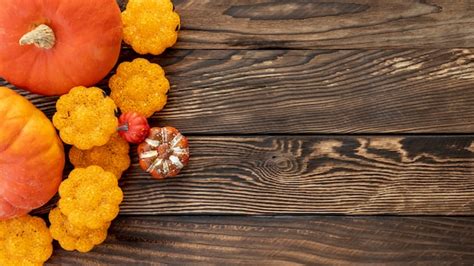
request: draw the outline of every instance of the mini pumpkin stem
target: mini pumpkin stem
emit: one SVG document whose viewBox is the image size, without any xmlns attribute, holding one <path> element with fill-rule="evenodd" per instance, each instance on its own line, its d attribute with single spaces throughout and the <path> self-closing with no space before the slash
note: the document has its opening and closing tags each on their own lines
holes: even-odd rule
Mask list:
<svg viewBox="0 0 474 266">
<path fill-rule="evenodd" d="M 128 131 L 129 129 L 129 125 L 130 124 L 126 123 L 122 125 L 120 125 L 117 129 L 117 131 Z"/>
<path fill-rule="evenodd" d="M 54 47 L 56 40 L 54 32 L 50 27 L 44 24 L 41 24 L 31 31 L 22 36 L 22 37 L 19 42 L 20 45 L 29 45 L 33 44 L 38 47 L 41 48 L 46 49 L 50 49 Z"/>
</svg>

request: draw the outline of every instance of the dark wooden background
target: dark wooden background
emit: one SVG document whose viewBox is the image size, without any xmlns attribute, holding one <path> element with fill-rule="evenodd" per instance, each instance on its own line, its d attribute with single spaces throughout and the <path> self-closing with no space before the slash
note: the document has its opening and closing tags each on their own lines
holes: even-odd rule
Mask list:
<svg viewBox="0 0 474 266">
<path fill-rule="evenodd" d="M 373 0 L 289 1 L 267 0 L 174 0 L 176 8 L 182 18 L 182 30 L 178 44 L 163 55 L 144 57 L 163 65 L 172 84 L 167 107 L 151 119 L 152 125 L 170 125 L 178 128 L 190 138 L 192 157 L 190 164 L 179 178 L 162 181 L 152 180 L 138 168 L 134 153 L 133 165 L 120 182 L 125 194 L 120 217 L 113 223 L 107 241 L 89 253 L 66 252 L 56 248 L 50 263 L 113 264 L 186 263 L 222 264 L 335 264 L 358 263 L 396 264 L 417 263 L 431 265 L 446 263 L 473 265 L 474 259 L 474 73 L 474 0 L 404 0 L 382 1 Z M 47 98 L 23 93 L 47 114 L 52 117 L 56 98 Z M 130 48 L 124 47 L 121 62 L 138 57 Z M 37 212 L 46 212 L 51 204 Z M 106 88 L 107 79 L 100 86 Z"/>
</svg>

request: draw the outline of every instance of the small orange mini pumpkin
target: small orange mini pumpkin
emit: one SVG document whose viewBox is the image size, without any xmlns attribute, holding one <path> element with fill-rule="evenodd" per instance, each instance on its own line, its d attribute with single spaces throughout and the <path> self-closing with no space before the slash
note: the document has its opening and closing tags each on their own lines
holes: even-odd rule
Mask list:
<svg viewBox="0 0 474 266">
<path fill-rule="evenodd" d="M 118 133 L 123 139 L 130 143 L 139 144 L 145 140 L 149 133 L 150 127 L 147 121 L 146 117 L 134 112 L 128 112 L 130 113 L 125 113 L 120 116 L 119 121 Z"/>
<path fill-rule="evenodd" d="M 16 217 L 24 214 L 47 203 L 56 193 L 62 178 L 62 173 L 65 162 L 65 157 L 62 144 L 52 124 L 45 115 L 27 100 L 15 92 L 5 87 L 0 87 L 0 134 L 0 220 Z"/>
<path fill-rule="evenodd" d="M 120 10 L 116 0 L 2 0 L 0 11 L 0 76 L 18 87 L 43 95 L 63 95 L 75 86 L 91 86 L 103 79 L 110 71 L 117 61 L 120 51 L 123 31 Z"/>
</svg>

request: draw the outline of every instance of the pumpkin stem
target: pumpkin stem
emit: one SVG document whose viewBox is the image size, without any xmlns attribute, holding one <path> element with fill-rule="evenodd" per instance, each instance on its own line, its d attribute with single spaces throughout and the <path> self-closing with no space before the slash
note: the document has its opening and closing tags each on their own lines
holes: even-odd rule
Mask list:
<svg viewBox="0 0 474 266">
<path fill-rule="evenodd" d="M 120 125 L 117 129 L 117 131 L 128 131 L 129 129 L 129 125 L 127 122 L 126 124 Z"/>
<path fill-rule="evenodd" d="M 24 45 L 29 45 L 33 44 L 36 46 L 40 48 L 46 49 L 50 49 L 54 47 L 56 40 L 54 32 L 50 27 L 44 24 L 41 24 L 31 31 L 27 33 L 20 39 L 19 44 L 23 46 Z"/>
</svg>

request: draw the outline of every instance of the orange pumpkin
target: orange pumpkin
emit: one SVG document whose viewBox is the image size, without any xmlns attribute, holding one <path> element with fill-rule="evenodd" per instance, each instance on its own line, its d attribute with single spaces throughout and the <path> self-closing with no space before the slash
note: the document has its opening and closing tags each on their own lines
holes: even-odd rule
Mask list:
<svg viewBox="0 0 474 266">
<path fill-rule="evenodd" d="M 15 92 L 5 87 L 0 87 L 0 134 L 0 220 L 10 218 L 28 213 L 32 209 L 40 207 L 49 201 L 56 193 L 60 184 L 65 161 L 63 146 L 52 124 L 45 115 L 27 100 Z"/>
<path fill-rule="evenodd" d="M 115 0 L 2 0 L 0 11 L 0 76 L 18 87 L 43 95 L 63 95 L 75 86 L 90 86 L 102 80 L 110 71 L 117 61 L 120 51 L 122 36 L 121 12 Z"/>
</svg>

